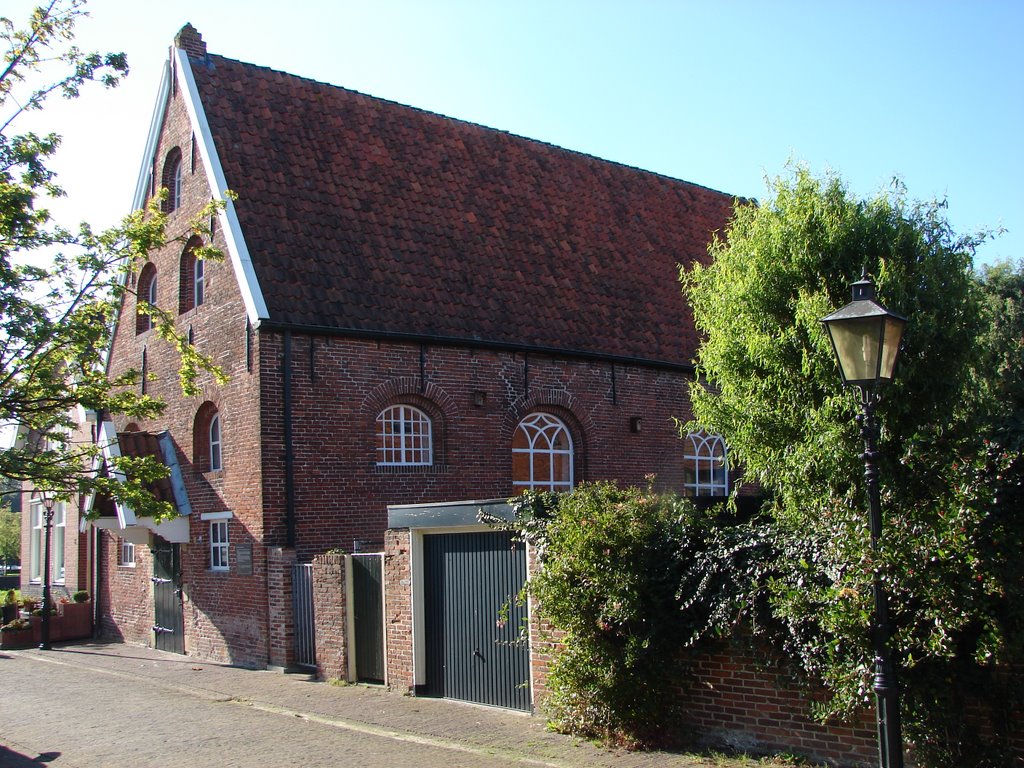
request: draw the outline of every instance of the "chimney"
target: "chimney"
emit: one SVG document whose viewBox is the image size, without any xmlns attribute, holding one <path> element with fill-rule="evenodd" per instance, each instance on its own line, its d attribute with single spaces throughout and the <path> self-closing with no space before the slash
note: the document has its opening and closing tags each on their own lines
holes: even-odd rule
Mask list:
<svg viewBox="0 0 1024 768">
<path fill-rule="evenodd" d="M 176 48 L 183 49 L 190 57 L 197 58 L 205 58 L 207 54 L 207 49 L 206 44 L 203 40 L 201 35 L 190 23 L 186 23 L 177 34 L 174 39 L 174 44 Z"/>
</svg>

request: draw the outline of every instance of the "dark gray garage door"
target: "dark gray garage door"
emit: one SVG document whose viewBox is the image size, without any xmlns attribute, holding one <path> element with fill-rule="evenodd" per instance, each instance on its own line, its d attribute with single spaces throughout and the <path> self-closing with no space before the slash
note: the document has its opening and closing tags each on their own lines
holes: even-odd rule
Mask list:
<svg viewBox="0 0 1024 768">
<path fill-rule="evenodd" d="M 513 542 L 509 533 L 483 532 L 424 535 L 424 573 L 427 694 L 442 697 L 520 710 L 530 710 L 528 646 L 518 638 L 526 616 L 526 608 L 517 604 L 515 599 L 526 578 L 526 558 L 523 544 Z"/>
</svg>

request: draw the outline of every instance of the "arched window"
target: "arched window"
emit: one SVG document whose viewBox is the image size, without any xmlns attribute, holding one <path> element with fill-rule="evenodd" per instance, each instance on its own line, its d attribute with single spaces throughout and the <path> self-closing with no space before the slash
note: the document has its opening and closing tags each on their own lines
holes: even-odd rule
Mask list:
<svg viewBox="0 0 1024 768">
<path fill-rule="evenodd" d="M 685 494 L 691 496 L 725 496 L 729 494 L 728 481 L 728 464 L 726 444 L 723 438 L 718 434 L 691 433 L 685 438 L 686 450 L 684 457 L 684 482 Z"/>
<path fill-rule="evenodd" d="M 179 281 L 179 315 L 203 304 L 205 299 L 204 261 L 195 257 L 195 249 L 201 245 L 199 238 L 192 238 L 188 243 L 180 258 Z"/>
<path fill-rule="evenodd" d="M 432 426 L 430 418 L 422 411 L 410 405 L 393 405 L 384 410 L 377 416 L 377 465 L 430 465 L 433 461 Z"/>
<path fill-rule="evenodd" d="M 162 206 L 165 213 L 171 212 L 177 209 L 181 203 L 182 181 L 182 157 L 180 149 L 175 147 L 168 154 L 164 164 L 162 179 L 162 185 L 168 190 L 168 194 Z"/>
<path fill-rule="evenodd" d="M 221 438 L 221 426 L 219 413 L 212 417 L 208 431 L 209 439 L 210 471 L 219 471 L 222 467 Z"/>
<path fill-rule="evenodd" d="M 148 263 L 142 268 L 137 285 L 137 303 L 145 302 L 155 307 L 157 303 L 157 271 L 153 263 Z M 149 330 L 153 327 L 151 315 L 137 311 L 136 333 L 140 334 Z"/>
<path fill-rule="evenodd" d="M 201 472 L 215 472 L 223 469 L 223 429 L 221 417 L 215 405 L 210 402 L 205 402 L 199 409 L 196 415 L 193 427 L 193 465 Z"/>
<path fill-rule="evenodd" d="M 523 419 L 518 426 L 512 440 L 513 486 L 518 491 L 533 489 L 552 491 L 567 491 L 573 487 L 573 443 L 568 429 L 562 421 L 548 413 L 536 412 Z"/>
</svg>

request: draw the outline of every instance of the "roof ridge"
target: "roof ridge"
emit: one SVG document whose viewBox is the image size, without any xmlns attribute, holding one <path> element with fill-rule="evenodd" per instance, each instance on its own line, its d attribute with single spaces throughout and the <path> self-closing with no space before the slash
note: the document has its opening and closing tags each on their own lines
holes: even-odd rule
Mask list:
<svg viewBox="0 0 1024 768">
<path fill-rule="evenodd" d="M 212 65 L 218 59 L 245 67 L 268 72 L 334 90 L 338 90 L 384 104 L 414 111 L 420 114 L 480 130 L 503 135 L 544 148 L 566 153 L 588 160 L 617 167 L 629 171 L 636 172 L 736 199 L 745 199 L 727 192 L 661 172 L 633 165 L 539 139 L 465 119 L 368 93 L 314 78 L 296 74 L 280 69 L 241 60 L 218 54 L 206 54 L 207 61 Z"/>
</svg>

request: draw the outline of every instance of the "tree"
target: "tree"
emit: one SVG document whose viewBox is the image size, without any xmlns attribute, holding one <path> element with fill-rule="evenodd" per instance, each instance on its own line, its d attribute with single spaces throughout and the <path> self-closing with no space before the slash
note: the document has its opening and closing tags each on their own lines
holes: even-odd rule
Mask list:
<svg viewBox="0 0 1024 768">
<path fill-rule="evenodd" d="M 1009 757 L 1004 745 L 1012 686 L 1004 686 L 989 714 L 993 737 L 986 749 L 964 718 L 966 695 L 982 678 L 995 685 L 1004 666 L 1023 659 L 1022 571 L 1019 560 L 1024 524 L 1019 515 L 1021 468 L 1021 270 L 1000 269 L 981 279 L 972 270 L 973 250 L 987 235 L 956 236 L 944 218 L 941 204 L 910 202 L 900 184 L 870 200 L 855 200 L 836 176 L 815 177 L 798 167 L 789 179 L 776 179 L 764 204 L 738 206 L 725 234 L 711 244 L 712 263 L 682 271 L 684 290 L 704 338 L 698 356 L 698 379 L 690 389 L 696 424 L 724 435 L 746 476 L 762 485 L 770 500 L 756 526 L 777 552 L 772 574 L 752 587 L 768 594 L 775 640 L 807 672 L 824 681 L 833 695 L 820 714 L 847 712 L 868 702 L 871 693 L 870 586 L 873 569 L 881 568 L 890 593 L 903 683 L 906 728 L 926 760 L 935 765 L 990 765 Z M 881 563 L 871 559 L 854 395 L 842 386 L 820 318 L 849 301 L 849 285 L 865 270 L 874 277 L 882 303 L 910 317 L 897 378 L 883 393 L 879 408 L 882 494 L 885 525 Z"/>
<path fill-rule="evenodd" d="M 0 505 L 0 563 L 2 563 L 2 572 L 6 573 L 11 562 L 19 559 L 21 543 L 21 531 L 20 516 L 5 503 Z"/>
<path fill-rule="evenodd" d="M 119 226 L 97 233 L 84 223 L 74 232 L 53 223 L 45 202 L 63 194 L 47 164 L 59 147 L 58 135 L 14 134 L 13 125 L 26 110 L 42 110 L 49 96 L 77 97 L 83 85 L 95 81 L 112 88 L 129 72 L 124 54 L 84 53 L 72 44 L 75 24 L 85 15 L 83 0 L 53 0 L 34 11 L 24 30 L 6 18 L 0 18 L 0 38 L 7 48 L 0 80 L 0 178 L 0 423 L 16 425 L 22 438 L 14 448 L 0 453 L 0 476 L 32 483 L 62 495 L 99 493 L 130 504 L 138 515 L 170 515 L 172 507 L 148 494 L 147 485 L 166 471 L 152 459 L 121 459 L 118 466 L 95 471 L 100 446 L 74 437 L 77 408 L 144 419 L 159 413 L 162 404 L 138 392 L 138 370 L 109 380 L 104 371 L 104 354 L 124 298 L 131 290 L 128 278 L 152 250 L 168 242 L 158 194 L 147 210 L 128 215 Z M 172 316 L 142 301 L 141 310 L 149 313 L 160 337 L 177 348 L 181 357 L 180 379 L 186 393 L 193 392 L 199 371 L 206 370 L 221 378 L 220 372 L 175 330 Z M 195 220 L 194 233 L 209 234 L 205 223 L 219 203 L 214 203 Z M 196 254 L 201 258 L 219 257 L 215 249 L 205 248 Z M 126 484 L 113 479 L 113 468 L 127 473 Z"/>
</svg>

